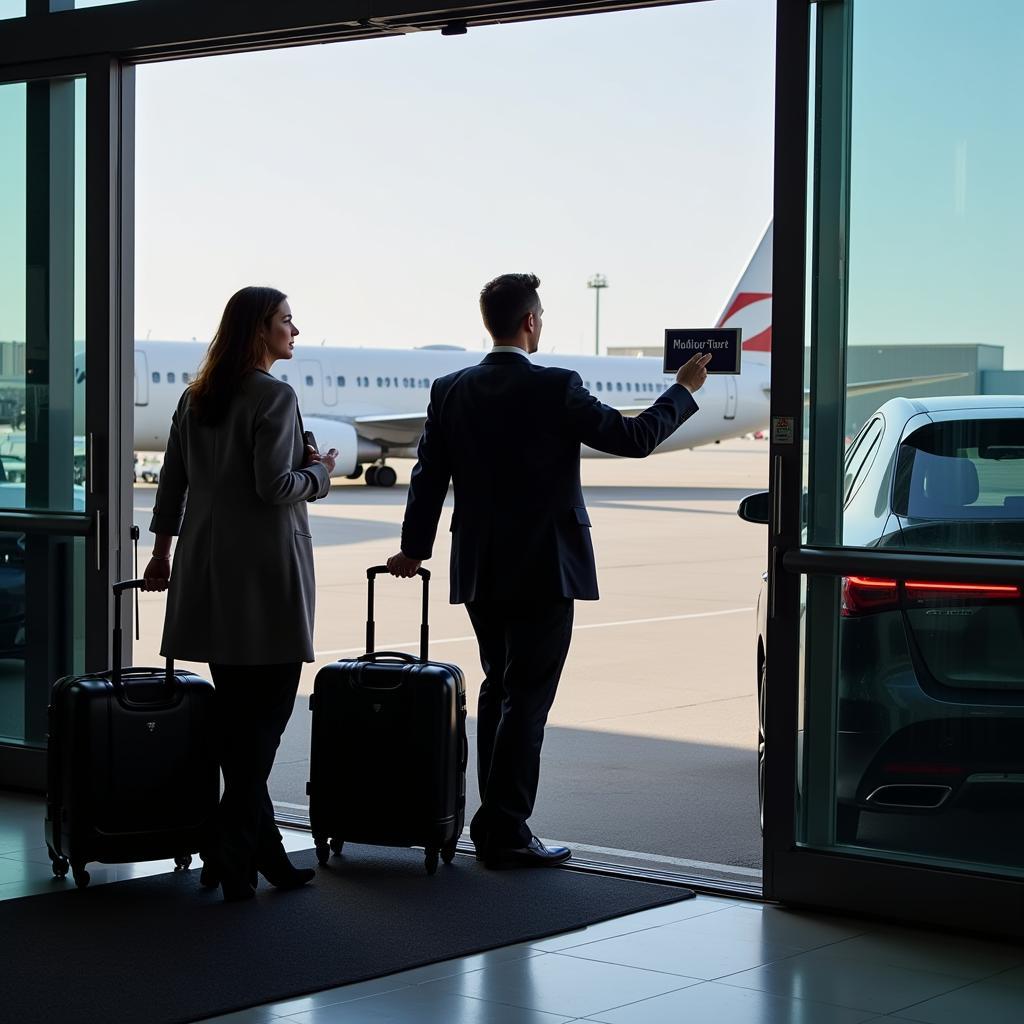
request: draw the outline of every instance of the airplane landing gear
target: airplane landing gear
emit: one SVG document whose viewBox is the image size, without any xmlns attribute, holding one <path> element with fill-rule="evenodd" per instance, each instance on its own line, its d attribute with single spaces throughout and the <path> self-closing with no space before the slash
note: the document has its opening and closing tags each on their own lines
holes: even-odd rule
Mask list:
<svg viewBox="0 0 1024 1024">
<path fill-rule="evenodd" d="M 345 478 L 351 480 L 357 480 L 364 474 L 364 467 L 358 463 L 352 473 L 348 474 Z"/>
<path fill-rule="evenodd" d="M 381 464 L 382 465 L 373 465 L 367 468 L 365 474 L 365 481 L 368 486 L 375 487 L 389 488 L 394 486 L 397 480 L 397 475 L 394 469 L 389 466 Z"/>
</svg>

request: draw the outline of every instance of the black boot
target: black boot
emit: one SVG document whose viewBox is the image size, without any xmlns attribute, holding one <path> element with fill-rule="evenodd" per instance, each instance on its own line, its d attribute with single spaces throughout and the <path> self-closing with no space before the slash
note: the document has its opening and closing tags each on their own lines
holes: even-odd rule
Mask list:
<svg viewBox="0 0 1024 1024">
<path fill-rule="evenodd" d="M 245 881 L 225 878 L 221 880 L 221 884 L 223 896 L 225 902 L 238 902 L 252 898 L 255 894 L 255 889 Z"/>
<path fill-rule="evenodd" d="M 214 889 L 220 886 L 223 873 L 217 859 L 210 858 L 205 860 L 199 878 L 200 886 L 207 889 Z M 249 872 L 248 884 L 254 889 L 258 886 L 258 877 L 257 870 L 253 867 Z"/>
<path fill-rule="evenodd" d="M 207 889 L 213 889 L 218 887 L 220 883 L 220 872 L 214 861 L 211 859 L 204 861 L 199 880 L 200 886 Z"/>
<path fill-rule="evenodd" d="M 296 868 L 288 858 L 283 846 L 279 846 L 260 855 L 257 866 L 259 871 L 270 884 L 280 889 L 294 889 L 305 885 L 315 877 L 315 870 L 311 868 Z"/>
</svg>

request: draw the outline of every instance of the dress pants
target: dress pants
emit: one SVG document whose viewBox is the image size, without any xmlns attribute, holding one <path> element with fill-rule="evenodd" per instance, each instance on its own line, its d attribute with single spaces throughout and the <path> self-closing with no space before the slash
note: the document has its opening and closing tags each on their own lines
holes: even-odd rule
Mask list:
<svg viewBox="0 0 1024 1024">
<path fill-rule="evenodd" d="M 478 704 L 477 753 L 481 806 L 470 825 L 470 834 L 477 848 L 521 848 L 528 844 L 533 835 L 527 823 L 533 811 L 538 787 L 544 729 L 570 645 L 574 608 L 572 598 L 473 601 L 466 606 L 478 641 L 484 677 Z"/>
<path fill-rule="evenodd" d="M 218 753 L 224 782 L 212 852 L 222 877 L 241 883 L 252 879 L 259 865 L 279 862 L 284 853 L 281 834 L 275 823 L 273 806 L 267 784 L 281 737 L 293 710 L 301 671 L 301 662 L 269 665 L 209 665 L 216 692 Z"/>
</svg>

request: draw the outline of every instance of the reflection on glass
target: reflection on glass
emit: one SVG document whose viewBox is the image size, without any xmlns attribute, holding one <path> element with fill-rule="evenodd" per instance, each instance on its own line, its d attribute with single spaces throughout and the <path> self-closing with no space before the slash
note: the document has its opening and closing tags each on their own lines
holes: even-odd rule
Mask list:
<svg viewBox="0 0 1024 1024">
<path fill-rule="evenodd" d="M 25 737 L 25 718 L 24 714 L 25 694 L 25 538 L 23 534 L 0 533 L 0 742 L 23 741 Z"/>
<path fill-rule="evenodd" d="M 898 548 L 911 551 L 967 552 L 1024 555 L 1024 403 L 1007 398 L 980 396 L 961 399 L 931 399 L 926 405 L 902 399 L 891 400 L 878 410 L 848 447 L 844 459 L 843 490 L 843 539 L 847 545 Z"/>
<path fill-rule="evenodd" d="M 56 80 L 0 85 L 0 136 L 4 141 L 4 159 L 0 164 L 0 509 L 82 510 L 84 506 L 85 446 L 84 438 L 85 236 L 85 80 Z M 26 284 L 30 279 L 39 286 L 29 289 Z"/>
<path fill-rule="evenodd" d="M 984 19 L 954 0 L 858 0 L 854 19 L 851 147 L 846 436 L 838 494 L 842 511 L 834 515 L 827 494 L 810 494 L 824 536 L 841 521 L 843 545 L 912 552 L 1024 556 L 1024 368 L 1024 335 L 1007 327 L 1005 298 L 1013 292 L 1024 211 L 1019 182 L 1024 147 L 1005 128 L 1017 119 L 1015 99 L 1024 83 L 1024 68 L 1014 56 L 1024 38 L 1024 8 L 988 4 L 997 17 Z M 810 577 L 806 593 L 804 729 L 801 746 L 800 840 L 808 845 L 971 870 L 1024 874 L 1019 835 L 1024 799 L 1024 569 L 1021 584 L 902 579 L 885 576 Z M 827 435 L 830 426 L 812 404 L 811 429 Z"/>
<path fill-rule="evenodd" d="M 23 83 L 0 86 L 0 136 L 4 137 L 6 157 L 0 164 L 0 463 L 7 483 L 0 482 L 0 505 L 7 507 L 24 507 L 25 439 L 26 233 L 26 111 L 27 88 Z"/>
<path fill-rule="evenodd" d="M 829 650 L 828 617 L 835 626 L 838 661 L 835 689 L 818 685 L 805 691 L 801 793 L 801 841 L 813 846 L 857 847 L 884 855 L 1024 872 L 1017 836 L 1024 803 L 1024 587 L 1014 584 L 979 584 L 853 576 L 838 581 L 817 577 L 808 581 L 805 667 L 808 677 L 822 681 Z"/>
<path fill-rule="evenodd" d="M 84 611 L 85 539 L 6 532 L 0 534 L 0 742 L 43 746 L 46 738 L 45 712 L 50 685 L 56 676 L 84 671 Z M 56 589 L 49 585 L 55 563 L 67 574 L 68 586 Z"/>
<path fill-rule="evenodd" d="M 840 648 L 836 734 L 836 839 L 838 843 L 1024 870 L 1018 843 L 1007 840 L 1018 832 L 1024 801 L 1024 603 L 1020 587 L 861 578 L 843 580 L 839 628 Z"/>
<path fill-rule="evenodd" d="M 842 537 L 844 545 L 894 544 L 909 549 L 1012 554 L 1021 550 L 1012 520 L 1024 525 L 1024 511 L 1012 498 L 1024 493 L 1010 460 L 965 455 L 927 471 L 927 450 L 918 463 L 908 525 L 880 541 L 895 525 L 884 506 L 897 498 L 890 490 L 907 482 L 894 477 L 889 459 L 928 416 L 968 421 L 992 416 L 985 401 L 962 401 L 960 396 L 1005 395 L 1002 406 L 1024 405 L 1024 338 L 1007 317 L 1007 297 L 1015 291 L 1024 208 L 1019 182 L 1024 149 L 1009 125 L 1019 122 L 1014 99 L 1024 87 L 1024 65 L 1016 58 L 1024 35 L 1024 7 L 986 4 L 995 17 L 985 18 L 957 0 L 905 0 L 899 4 L 860 0 L 854 18 L 850 191 L 846 434 L 852 438 L 875 418 L 882 429 L 876 464 L 864 449 L 852 460 L 858 488 L 890 488 L 888 497 L 879 490 L 868 500 L 847 494 Z M 984 494 L 988 474 L 999 478 L 990 502 Z M 991 533 L 980 526 L 983 520 L 998 520 L 1001 528 Z M 974 524 L 955 528 L 952 522 L 967 519 Z"/>
</svg>

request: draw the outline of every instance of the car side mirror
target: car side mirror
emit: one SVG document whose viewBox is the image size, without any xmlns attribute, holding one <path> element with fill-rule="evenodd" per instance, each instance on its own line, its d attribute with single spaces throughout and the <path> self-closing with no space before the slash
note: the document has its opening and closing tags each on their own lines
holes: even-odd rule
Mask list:
<svg viewBox="0 0 1024 1024">
<path fill-rule="evenodd" d="M 762 491 L 747 496 L 740 502 L 737 512 L 738 516 L 745 521 L 758 524 L 767 525 L 770 518 L 770 495 L 768 491 Z"/>
</svg>

